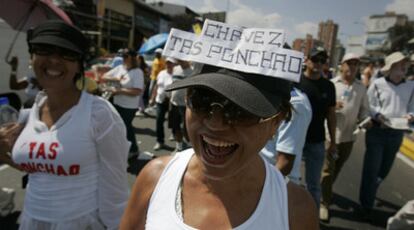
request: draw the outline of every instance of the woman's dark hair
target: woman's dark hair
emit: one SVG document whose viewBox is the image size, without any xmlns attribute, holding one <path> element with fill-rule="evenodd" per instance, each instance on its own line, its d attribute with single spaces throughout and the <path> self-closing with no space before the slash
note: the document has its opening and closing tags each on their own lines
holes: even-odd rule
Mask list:
<svg viewBox="0 0 414 230">
<path fill-rule="evenodd" d="M 285 121 L 288 122 L 290 121 L 292 117 L 292 113 L 296 111 L 295 110 L 291 103 L 289 102 L 291 101 L 283 100 L 281 106 L 281 111 L 286 114 Z"/>
<path fill-rule="evenodd" d="M 140 66 L 139 66 L 144 73 L 145 71 L 148 67 L 148 66 L 145 61 L 144 57 L 141 55 L 139 55 L 138 58 L 140 62 Z"/>
<path fill-rule="evenodd" d="M 136 59 L 136 56 L 131 56 L 130 54 L 131 60 L 131 65 L 130 69 L 134 69 L 139 67 L 138 62 Z"/>
<path fill-rule="evenodd" d="M 79 65 L 79 73 L 76 73 L 76 74 L 73 80 L 74 80 L 74 84 L 76 85 L 76 82 L 80 79 L 82 79 L 82 83 L 81 87 L 82 89 L 85 85 L 84 72 L 84 60 L 82 59 L 78 61 Z"/>
<path fill-rule="evenodd" d="M 136 51 L 128 48 L 126 48 L 122 50 L 122 57 L 124 58 L 131 57 L 131 65 L 129 69 L 128 70 L 134 69 L 139 67 L 138 63 L 136 59 L 137 53 Z"/>
</svg>

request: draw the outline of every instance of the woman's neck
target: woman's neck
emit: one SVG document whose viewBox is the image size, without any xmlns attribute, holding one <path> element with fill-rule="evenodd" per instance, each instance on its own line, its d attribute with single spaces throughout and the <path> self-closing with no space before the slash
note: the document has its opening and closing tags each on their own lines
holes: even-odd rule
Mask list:
<svg viewBox="0 0 414 230">
<path fill-rule="evenodd" d="M 231 183 L 239 184 L 243 184 L 248 178 L 254 181 L 259 181 L 263 182 L 266 174 L 265 166 L 263 160 L 259 157 L 251 159 L 250 161 L 238 166 L 240 167 L 230 172 L 226 170 L 222 171 L 219 169 L 211 171 L 207 170 L 197 156 L 192 158 L 193 164 L 188 165 L 194 167 L 189 167 L 188 171 L 194 176 L 200 180 L 207 184 L 214 185 L 233 184 Z"/>
<path fill-rule="evenodd" d="M 392 74 L 388 76 L 390 77 L 389 78 L 392 82 L 396 84 L 400 83 L 403 79 L 403 77 L 399 75 Z"/>
<path fill-rule="evenodd" d="M 80 91 L 75 88 L 73 88 L 73 89 L 61 91 L 49 91 L 45 90 L 46 93 L 48 97 L 46 103 L 50 111 L 62 110 L 66 111 L 73 106 L 77 104 L 81 95 L 81 91 Z"/>
</svg>

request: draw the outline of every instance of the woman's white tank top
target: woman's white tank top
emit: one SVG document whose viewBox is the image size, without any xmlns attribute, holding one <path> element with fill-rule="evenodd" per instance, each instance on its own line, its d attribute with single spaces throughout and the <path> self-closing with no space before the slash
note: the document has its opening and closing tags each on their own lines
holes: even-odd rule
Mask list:
<svg viewBox="0 0 414 230">
<path fill-rule="evenodd" d="M 162 230 L 167 229 L 171 230 L 196 229 L 185 224 L 179 217 L 176 212 L 175 203 L 178 189 L 181 183 L 181 180 L 189 162 L 194 153 L 194 149 L 189 149 L 176 154 L 172 160 L 168 164 L 161 175 L 150 200 L 145 228 L 148 230 L 153 230 L 157 229 Z M 282 174 L 271 165 L 264 160 L 266 171 L 266 176 L 264 185 L 260 200 L 256 209 L 250 217 L 242 224 L 234 228 L 235 230 L 256 229 L 266 230 L 268 229 L 289 230 L 287 191 L 286 183 Z"/>
</svg>

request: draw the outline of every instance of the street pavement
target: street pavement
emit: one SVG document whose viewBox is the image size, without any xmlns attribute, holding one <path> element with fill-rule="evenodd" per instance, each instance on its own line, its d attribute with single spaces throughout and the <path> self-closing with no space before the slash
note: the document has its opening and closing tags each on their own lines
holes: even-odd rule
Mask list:
<svg viewBox="0 0 414 230">
<path fill-rule="evenodd" d="M 344 230 L 348 229 L 375 230 L 385 228 L 387 219 L 409 200 L 414 199 L 414 163 L 410 161 L 405 161 L 398 157 L 395 162 L 392 170 L 390 174 L 385 180 L 378 191 L 374 217 L 371 222 L 364 221 L 357 213 L 359 188 L 364 150 L 364 135 L 359 135 L 357 141 L 354 146 L 354 150 L 349 160 L 345 165 L 334 186 L 334 193 L 333 204 L 331 208 L 331 218 L 329 223 L 321 223 L 321 229 Z M 17 229 L 18 225 L 18 218 L 23 205 L 24 191 L 21 187 L 21 181 L 24 174 L 5 166 L 0 166 L 0 187 L 8 187 L 16 190 L 15 205 L 15 211 L 10 215 L 0 220 L 0 229 Z M 169 140 L 170 132 L 166 127 L 166 143 L 169 148 L 154 152 L 152 148 L 155 143 L 155 119 L 152 117 L 136 117 L 133 122 L 136 129 L 137 139 L 141 152 L 150 152 L 157 156 L 166 155 L 173 151 L 175 146 L 174 142 Z M 132 187 L 137 173 L 147 161 L 141 160 L 133 163 L 129 170 L 129 183 Z"/>
</svg>

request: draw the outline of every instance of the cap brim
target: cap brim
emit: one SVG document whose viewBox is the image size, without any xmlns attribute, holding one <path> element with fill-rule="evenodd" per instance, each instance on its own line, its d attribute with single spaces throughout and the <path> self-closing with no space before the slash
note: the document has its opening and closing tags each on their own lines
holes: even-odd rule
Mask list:
<svg viewBox="0 0 414 230">
<path fill-rule="evenodd" d="M 30 41 L 30 44 L 45 44 L 52 45 L 66 49 L 82 54 L 83 52 L 74 44 L 70 42 L 66 39 L 48 35 L 44 35 L 36 37 L 34 39 Z"/>
<path fill-rule="evenodd" d="M 311 53 L 309 57 L 312 57 L 310 58 L 317 56 L 323 56 L 327 58 L 328 56 L 326 51 L 318 51 Z"/>
<path fill-rule="evenodd" d="M 166 91 L 176 90 L 191 87 L 206 87 L 220 94 L 247 111 L 255 115 L 263 118 L 267 118 L 277 114 L 280 110 L 280 106 L 282 102 L 282 97 L 268 91 L 260 90 L 251 84 L 241 79 L 226 74 L 216 73 L 205 73 L 174 82 L 174 83 L 166 87 Z"/>
</svg>

